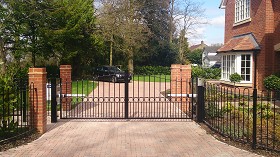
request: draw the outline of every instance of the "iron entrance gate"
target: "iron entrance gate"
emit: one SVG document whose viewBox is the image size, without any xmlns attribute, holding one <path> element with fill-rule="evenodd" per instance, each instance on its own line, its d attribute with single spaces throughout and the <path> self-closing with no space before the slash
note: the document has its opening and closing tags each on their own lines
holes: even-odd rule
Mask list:
<svg viewBox="0 0 280 157">
<path fill-rule="evenodd" d="M 195 99 L 191 93 L 195 93 L 194 79 L 190 80 L 171 80 L 169 76 L 157 76 L 134 76 L 129 83 L 126 78 L 125 83 L 121 82 L 116 83 L 84 80 L 69 82 L 65 83 L 66 88 L 72 88 L 72 94 L 61 94 L 61 105 L 60 110 L 61 114 L 61 118 L 80 119 L 86 118 L 107 119 L 193 119 L 193 107 L 195 104 Z M 183 90 L 183 86 L 178 86 L 185 84 L 186 86 Z M 188 97 L 190 93 L 191 97 Z M 186 91 L 190 92 L 186 93 Z"/>
</svg>

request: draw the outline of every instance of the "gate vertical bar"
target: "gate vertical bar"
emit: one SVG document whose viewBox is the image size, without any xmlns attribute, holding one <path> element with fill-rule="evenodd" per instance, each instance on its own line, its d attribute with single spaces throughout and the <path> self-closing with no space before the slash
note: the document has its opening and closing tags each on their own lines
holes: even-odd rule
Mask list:
<svg viewBox="0 0 280 157">
<path fill-rule="evenodd" d="M 204 81 L 200 78 L 199 77 L 197 82 L 198 86 L 198 93 L 197 91 L 198 97 L 196 110 L 197 122 L 199 123 L 203 122 L 203 121 L 205 117 L 205 108 L 204 93 Z"/>
<path fill-rule="evenodd" d="M 257 52 L 259 51 L 255 51 L 254 54 L 254 81 L 253 98 L 253 130 L 252 137 L 253 135 L 252 144 L 252 148 L 255 149 L 256 149 L 257 141 L 257 82 L 256 78 L 257 72 L 256 73 L 257 67 Z"/>
<path fill-rule="evenodd" d="M 27 94 L 28 86 L 24 84 L 24 88 L 26 89 L 23 89 L 22 93 L 23 97 L 22 95 L 23 99 L 23 103 L 22 104 L 23 110 L 22 108 L 23 112 L 23 122 L 27 122 L 27 116 L 26 118 L 27 114 L 27 97 L 28 95 Z"/>
<path fill-rule="evenodd" d="M 57 121 L 57 107 L 56 92 L 56 78 L 51 78 L 51 123 L 56 123 Z"/>
<path fill-rule="evenodd" d="M 195 113 L 194 108 L 194 77 L 192 77 L 191 80 L 191 91 L 192 89 L 191 94 L 192 92 L 191 99 L 191 108 L 190 106 L 191 109 L 191 113 L 190 111 L 191 117 L 191 119 L 194 119 L 194 111 Z"/>
<path fill-rule="evenodd" d="M 63 79 L 59 78 L 59 89 L 60 87 L 59 94 L 59 98 L 60 104 L 59 102 L 60 106 L 60 118 L 63 118 L 62 115 L 63 108 L 62 103 L 62 82 L 61 84 L 62 80 Z"/>
<path fill-rule="evenodd" d="M 128 85 L 129 87 L 128 81 L 128 77 L 129 75 L 127 70 L 125 73 L 125 119 L 128 119 L 129 106 L 128 105 L 129 98 L 128 95 L 129 97 L 128 91 L 129 93 L 128 89 L 129 91 Z"/>
</svg>

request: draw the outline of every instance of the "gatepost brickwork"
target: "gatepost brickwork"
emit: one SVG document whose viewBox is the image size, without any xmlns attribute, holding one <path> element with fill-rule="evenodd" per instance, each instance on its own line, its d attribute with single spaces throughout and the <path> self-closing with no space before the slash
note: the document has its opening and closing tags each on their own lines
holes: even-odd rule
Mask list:
<svg viewBox="0 0 280 157">
<path fill-rule="evenodd" d="M 187 106 L 188 108 L 189 99 L 185 96 L 181 96 L 182 93 L 182 95 L 187 94 L 191 94 L 191 65 L 172 64 L 171 67 L 171 95 L 175 96 L 174 97 L 170 97 L 177 102 L 181 102 L 182 104 L 182 109 L 183 111 L 187 111 L 188 110 Z"/>
<path fill-rule="evenodd" d="M 31 110 L 33 114 L 33 118 L 32 122 L 34 123 L 34 127 L 42 134 L 46 132 L 47 124 L 47 116 L 46 89 L 46 77 L 47 75 L 46 68 L 30 68 L 29 71 L 29 81 L 30 85 L 33 90 L 30 91 L 31 106 Z"/>
<path fill-rule="evenodd" d="M 71 65 L 61 65 L 60 68 L 61 87 L 61 93 L 63 97 L 61 101 L 63 110 L 71 110 L 71 97 L 64 97 L 65 94 L 70 95 L 68 94 L 72 94 L 72 79 L 71 75 L 72 69 Z"/>
</svg>

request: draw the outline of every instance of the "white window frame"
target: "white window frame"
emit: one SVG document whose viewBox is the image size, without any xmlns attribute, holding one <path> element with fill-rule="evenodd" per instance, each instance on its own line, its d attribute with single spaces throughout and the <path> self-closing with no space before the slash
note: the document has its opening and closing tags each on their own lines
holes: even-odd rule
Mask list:
<svg viewBox="0 0 280 157">
<path fill-rule="evenodd" d="M 250 18 L 250 8 L 251 0 L 235 0 L 235 23 L 238 23 L 249 20 Z"/>
<path fill-rule="evenodd" d="M 221 75 L 222 80 L 227 81 L 229 81 L 229 76 L 234 73 L 236 72 L 236 55 L 234 54 L 228 53 L 222 56 L 222 67 L 221 65 L 222 71 L 222 77 Z"/>
<path fill-rule="evenodd" d="M 221 80 L 226 81 L 230 81 L 229 78 L 230 75 L 236 72 L 237 73 L 241 75 L 242 71 L 241 70 L 242 66 L 241 68 L 242 55 L 250 55 L 250 79 L 249 81 L 243 80 L 239 83 L 252 83 L 253 73 L 253 55 L 252 51 L 251 53 L 234 52 L 236 53 L 227 53 L 222 56 L 221 74 Z M 227 56 L 231 56 L 230 59 L 231 63 L 230 64 L 231 66 L 229 68 L 228 65 L 229 65 L 227 60 L 228 58 Z M 232 60 L 232 56 L 236 56 L 234 58 L 234 60 Z M 226 57 L 226 61 L 224 61 L 225 57 Z M 231 67 L 233 64 L 234 66 L 235 67 Z M 226 72 L 225 70 L 226 68 Z"/>
</svg>

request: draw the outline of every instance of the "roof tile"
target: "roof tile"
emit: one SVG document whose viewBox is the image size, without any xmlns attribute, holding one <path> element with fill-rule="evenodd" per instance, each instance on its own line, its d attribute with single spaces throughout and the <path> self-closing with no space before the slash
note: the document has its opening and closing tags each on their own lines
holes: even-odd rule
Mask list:
<svg viewBox="0 0 280 157">
<path fill-rule="evenodd" d="M 221 52 L 240 51 L 260 50 L 258 49 L 260 49 L 258 44 L 256 40 L 252 34 L 247 34 L 243 35 L 234 37 L 231 39 L 226 43 L 221 48 L 217 50 L 218 53 Z"/>
</svg>

